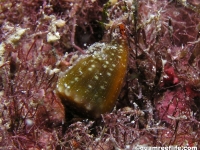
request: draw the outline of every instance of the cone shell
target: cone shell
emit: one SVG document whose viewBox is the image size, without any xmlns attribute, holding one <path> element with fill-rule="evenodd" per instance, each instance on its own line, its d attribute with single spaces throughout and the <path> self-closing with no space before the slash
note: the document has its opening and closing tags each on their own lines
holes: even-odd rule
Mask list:
<svg viewBox="0 0 200 150">
<path fill-rule="evenodd" d="M 96 51 L 92 54 L 89 54 L 78 59 L 76 63 L 68 70 L 64 76 L 59 79 L 57 84 L 56 91 L 57 95 L 60 97 L 62 102 L 66 109 L 69 109 L 78 115 L 90 118 L 96 118 L 100 117 L 100 115 L 104 113 L 109 112 L 114 108 L 115 104 L 121 90 L 124 79 L 126 74 L 128 61 L 128 48 L 127 43 L 125 39 L 121 37 L 120 39 L 109 44 L 105 44 L 102 46 L 100 51 Z"/>
</svg>

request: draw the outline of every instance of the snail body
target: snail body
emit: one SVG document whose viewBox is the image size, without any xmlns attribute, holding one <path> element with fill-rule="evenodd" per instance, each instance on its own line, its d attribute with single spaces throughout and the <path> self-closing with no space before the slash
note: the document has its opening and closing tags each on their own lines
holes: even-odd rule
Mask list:
<svg viewBox="0 0 200 150">
<path fill-rule="evenodd" d="M 93 54 L 89 54 L 85 56 L 80 57 L 70 69 L 66 73 L 63 77 L 59 78 L 56 89 L 56 93 L 60 98 L 64 106 L 79 115 L 90 118 L 96 118 L 100 117 L 100 115 L 111 111 L 113 108 L 121 90 L 124 79 L 126 74 L 128 61 L 128 47 L 126 39 L 124 35 L 122 36 L 108 44 L 101 44 L 101 50 L 97 51 L 96 50 Z"/>
</svg>

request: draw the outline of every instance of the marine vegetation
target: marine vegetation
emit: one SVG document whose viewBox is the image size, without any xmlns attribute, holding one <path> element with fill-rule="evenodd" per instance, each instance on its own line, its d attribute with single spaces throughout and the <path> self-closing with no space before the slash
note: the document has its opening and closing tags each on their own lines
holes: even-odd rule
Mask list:
<svg viewBox="0 0 200 150">
<path fill-rule="evenodd" d="M 84 150 L 109 150 L 113 149 L 124 150 L 131 150 L 144 147 L 167 147 L 171 146 L 199 148 L 200 142 L 200 32 L 200 0 L 6 0 L 0 0 L 0 7 L 0 142 L 0 149 L 40 150 L 44 149 L 67 150 L 71 149 Z"/>
</svg>

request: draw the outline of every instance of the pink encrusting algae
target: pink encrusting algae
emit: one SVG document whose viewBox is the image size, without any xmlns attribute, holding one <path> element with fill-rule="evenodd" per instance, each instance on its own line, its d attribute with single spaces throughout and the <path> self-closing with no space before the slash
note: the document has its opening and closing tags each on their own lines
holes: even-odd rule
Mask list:
<svg viewBox="0 0 200 150">
<path fill-rule="evenodd" d="M 178 146 L 199 148 L 200 142 L 200 51 L 199 31 L 200 27 L 200 1 L 194 0 L 83 0 L 0 0 L 0 7 L 0 130 L 0 149 L 25 149 L 29 150 L 50 149 L 64 150 L 69 149 L 102 149 L 106 150 L 115 149 L 131 150 L 137 147 L 160 146 Z"/>
</svg>

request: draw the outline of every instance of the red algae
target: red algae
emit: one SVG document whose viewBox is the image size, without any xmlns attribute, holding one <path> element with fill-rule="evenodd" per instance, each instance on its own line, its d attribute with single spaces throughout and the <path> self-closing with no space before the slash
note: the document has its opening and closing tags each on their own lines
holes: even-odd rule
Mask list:
<svg viewBox="0 0 200 150">
<path fill-rule="evenodd" d="M 58 149 L 95 149 L 100 150 L 121 149 L 128 150 L 134 149 L 138 146 L 143 147 L 158 147 L 179 146 L 186 147 L 190 146 L 199 149 L 200 141 L 200 69 L 200 55 L 199 51 L 200 45 L 199 35 L 200 25 L 200 9 L 198 0 L 87 0 L 5 0 L 1 0 L 0 5 L 0 121 L 0 149 Z M 57 85 L 62 77 L 71 71 L 76 71 L 69 75 L 68 82 L 75 81 L 77 76 L 81 79 L 81 75 L 73 67 L 82 68 L 84 62 L 89 64 L 83 69 L 87 73 L 84 84 L 77 84 L 71 89 L 75 91 L 81 88 L 82 92 L 87 90 L 92 86 L 94 90 L 87 95 L 92 101 L 99 100 L 98 106 L 103 106 L 105 110 L 99 110 L 97 105 L 93 105 L 96 112 L 87 113 L 86 109 L 77 112 L 84 112 L 85 116 L 78 113 L 71 117 L 66 110 L 70 110 L 69 106 L 64 106 L 66 102 L 61 102 L 60 97 L 57 93 Z M 93 72 L 89 75 L 92 65 L 96 65 L 96 74 L 99 70 L 104 72 L 101 78 Z M 125 52 L 122 59 L 116 56 L 122 56 L 114 48 L 120 49 L 120 44 Z M 104 59 L 94 64 L 88 62 L 94 60 L 93 55 Z M 114 74 L 108 71 L 110 65 L 116 65 Z M 126 45 L 121 44 L 120 37 L 125 38 Z M 85 95 L 78 95 L 78 99 L 86 100 Z M 126 63 L 125 67 L 119 66 L 122 60 Z M 108 58 L 114 59 L 113 63 L 107 63 Z M 110 104 L 100 102 L 112 99 Z M 91 82 L 97 78 L 99 82 Z M 110 52 L 115 51 L 114 57 Z M 129 52 L 128 57 L 126 52 L 127 48 Z M 103 92 L 98 92 L 102 88 Z M 89 107 L 88 102 L 85 106 Z M 91 114 L 95 116 L 90 118 Z"/>
</svg>

